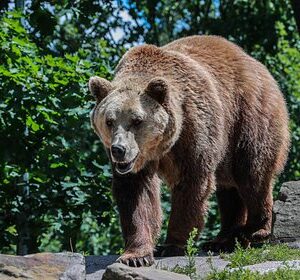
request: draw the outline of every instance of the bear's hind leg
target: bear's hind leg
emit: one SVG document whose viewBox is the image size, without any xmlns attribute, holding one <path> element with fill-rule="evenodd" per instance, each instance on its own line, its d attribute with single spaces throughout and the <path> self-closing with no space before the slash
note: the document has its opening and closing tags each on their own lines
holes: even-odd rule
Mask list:
<svg viewBox="0 0 300 280">
<path fill-rule="evenodd" d="M 203 246 L 203 250 L 216 252 L 223 251 L 231 251 L 235 248 L 236 238 L 241 244 L 244 240 L 239 237 L 239 232 L 246 222 L 247 214 L 247 210 L 245 205 L 236 188 L 232 187 L 233 188 L 223 187 L 221 186 L 217 188 L 216 194 L 220 213 L 221 223 L 221 229 L 219 233 L 216 238 L 210 241 L 206 242 Z"/>
<path fill-rule="evenodd" d="M 257 186 L 254 184 L 244 186 L 240 188 L 241 195 L 247 206 L 248 212 L 247 221 L 244 230 L 246 235 L 250 242 L 254 243 L 263 241 L 268 240 L 271 234 L 272 214 L 273 201 L 272 192 L 272 181 L 269 175 L 266 179 Z"/>
</svg>

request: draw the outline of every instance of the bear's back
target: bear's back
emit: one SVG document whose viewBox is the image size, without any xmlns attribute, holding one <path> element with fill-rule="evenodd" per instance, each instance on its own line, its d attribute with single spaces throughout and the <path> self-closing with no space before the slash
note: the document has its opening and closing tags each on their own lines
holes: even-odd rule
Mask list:
<svg viewBox="0 0 300 280">
<path fill-rule="evenodd" d="M 216 36 L 200 35 L 196 35 L 179 39 L 159 48 L 164 51 L 171 53 L 179 53 L 191 59 L 206 69 L 214 79 L 219 92 L 226 99 L 234 98 L 241 94 L 245 98 L 251 101 L 253 105 L 256 101 L 259 103 L 267 103 L 266 99 L 273 98 L 282 103 L 282 95 L 275 81 L 265 66 L 258 61 L 247 54 L 238 46 L 222 37 Z M 266 87 L 269 87 L 268 94 L 266 94 Z"/>
<path fill-rule="evenodd" d="M 256 73 L 252 71 L 254 67 L 260 72 L 266 72 L 263 65 L 248 55 L 238 46 L 219 36 L 196 35 L 179 39 L 160 48 L 163 50 L 172 53 L 179 53 L 193 60 L 204 68 L 216 79 L 217 83 L 222 89 L 232 93 L 237 86 L 237 82 L 245 83 L 248 78 L 255 79 Z"/>
<path fill-rule="evenodd" d="M 245 52 L 241 48 L 224 38 L 219 36 L 211 35 L 195 35 L 181 38 L 165 45 L 161 47 L 161 49 L 174 51 L 182 53 L 193 57 L 195 55 L 200 56 L 213 55 L 216 57 L 220 58 L 223 56 L 235 54 L 233 55 L 245 55 Z"/>
<path fill-rule="evenodd" d="M 229 66 L 237 66 L 241 60 L 253 59 L 244 52 L 241 48 L 234 44 L 224 38 L 217 36 L 200 35 L 191 36 L 182 38 L 174 41 L 160 48 L 163 49 L 161 50 L 176 52 L 183 54 L 193 59 L 202 64 L 213 65 L 213 64 L 220 65 L 224 65 L 225 63 Z"/>
</svg>

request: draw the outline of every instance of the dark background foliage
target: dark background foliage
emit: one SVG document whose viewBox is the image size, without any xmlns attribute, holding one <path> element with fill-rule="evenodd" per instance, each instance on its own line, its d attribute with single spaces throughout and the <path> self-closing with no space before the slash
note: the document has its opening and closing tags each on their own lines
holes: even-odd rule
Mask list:
<svg viewBox="0 0 300 280">
<path fill-rule="evenodd" d="M 111 197 L 110 187 L 111 179 L 110 168 L 101 144 L 90 127 L 88 115 L 94 103 L 87 90 L 88 77 L 95 75 L 110 78 L 118 60 L 129 47 L 145 42 L 161 45 L 180 37 L 195 34 L 213 34 L 223 36 L 236 43 L 267 66 L 279 83 L 288 103 L 291 120 L 292 145 L 288 165 L 275 186 L 275 196 L 282 181 L 300 179 L 300 45 L 298 32 L 300 7 L 298 1 L 278 0 L 257 1 L 253 0 L 210 0 L 176 1 L 172 0 L 134 1 L 129 0 L 117 1 L 63 1 L 18 0 L 0 2 L 0 185 L 0 253 L 25 254 L 41 251 L 51 251 L 72 250 L 87 254 L 102 254 L 115 253 L 123 247 L 116 209 Z M 219 226 L 219 221 L 216 202 L 213 195 L 205 229 L 200 237 L 202 241 L 216 234 Z M 168 188 L 163 187 L 162 198 L 165 218 L 170 211 Z M 166 227 L 165 219 L 162 234 L 163 239 Z"/>
</svg>

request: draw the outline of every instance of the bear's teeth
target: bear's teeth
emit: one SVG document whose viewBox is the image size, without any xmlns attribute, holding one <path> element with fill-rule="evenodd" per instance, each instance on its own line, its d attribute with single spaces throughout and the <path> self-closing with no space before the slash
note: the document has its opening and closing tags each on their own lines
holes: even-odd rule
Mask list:
<svg viewBox="0 0 300 280">
<path fill-rule="evenodd" d="M 125 163 L 116 163 L 116 171 L 120 174 L 125 174 L 131 171 L 132 170 L 133 164 L 135 162 L 131 161 L 133 162 Z"/>
</svg>

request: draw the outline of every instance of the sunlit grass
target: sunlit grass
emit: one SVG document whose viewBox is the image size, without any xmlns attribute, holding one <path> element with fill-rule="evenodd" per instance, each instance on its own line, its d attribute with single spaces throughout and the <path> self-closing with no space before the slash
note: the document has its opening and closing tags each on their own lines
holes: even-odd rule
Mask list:
<svg viewBox="0 0 300 280">
<path fill-rule="evenodd" d="M 260 248 L 253 248 L 243 249 L 238 243 L 234 252 L 230 254 L 221 254 L 221 257 L 231 262 L 230 267 L 235 268 L 233 267 L 238 267 L 260 263 L 268 261 L 281 261 L 296 260 L 300 260 L 300 249 L 295 249 L 289 248 L 286 244 L 270 245 L 265 245 Z"/>
</svg>

